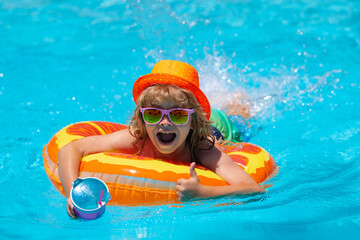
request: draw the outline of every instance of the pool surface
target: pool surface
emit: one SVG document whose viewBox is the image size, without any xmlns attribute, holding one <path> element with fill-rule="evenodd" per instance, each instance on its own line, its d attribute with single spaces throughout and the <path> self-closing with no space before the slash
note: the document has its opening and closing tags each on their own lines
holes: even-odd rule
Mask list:
<svg viewBox="0 0 360 240">
<path fill-rule="evenodd" d="M 0 0 L 0 197 L 0 239 L 195 239 L 360 239 L 360 1 L 326 1 L 314 0 L 292 1 L 279 0 L 273 1 L 249 0 L 235 1 L 171 1 L 167 0 L 149 1 L 104 0 L 100 1 Z M 243 196 L 218 198 L 176 205 L 145 207 L 108 207 L 102 218 L 92 221 L 69 220 L 65 208 L 66 201 L 49 182 L 43 167 L 42 148 L 59 129 L 71 123 L 88 120 L 112 121 L 126 124 L 135 105 L 132 99 L 132 85 L 139 76 L 149 73 L 154 63 L 164 59 L 182 60 L 196 66 L 199 72 L 201 87 L 209 98 L 213 107 L 222 108 L 236 94 L 247 95 L 250 103 L 255 136 L 249 140 L 270 152 L 279 166 L 279 173 L 265 184 L 272 185 L 263 196 Z"/>
</svg>

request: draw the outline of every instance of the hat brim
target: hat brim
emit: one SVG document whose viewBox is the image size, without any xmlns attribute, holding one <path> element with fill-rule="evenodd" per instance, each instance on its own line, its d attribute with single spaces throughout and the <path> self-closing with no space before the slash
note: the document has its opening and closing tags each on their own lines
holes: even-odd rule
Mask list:
<svg viewBox="0 0 360 240">
<path fill-rule="evenodd" d="M 205 94 L 195 85 L 189 82 L 182 78 L 173 75 L 160 73 L 151 73 L 146 75 L 142 76 L 135 81 L 133 88 L 133 96 L 135 103 L 137 103 L 137 99 L 140 94 L 147 88 L 153 85 L 160 84 L 167 84 L 176 86 L 189 91 L 193 93 L 199 103 L 202 107 L 206 115 L 207 119 L 210 119 L 211 110 L 209 102 Z"/>
</svg>

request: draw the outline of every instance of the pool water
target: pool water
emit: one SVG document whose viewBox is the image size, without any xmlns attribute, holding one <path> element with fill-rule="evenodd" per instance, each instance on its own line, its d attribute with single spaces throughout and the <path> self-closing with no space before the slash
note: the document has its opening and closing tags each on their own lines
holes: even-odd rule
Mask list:
<svg viewBox="0 0 360 240">
<path fill-rule="evenodd" d="M 141 238 L 164 239 L 360 239 L 360 72 L 360 2 L 307 0 L 299 1 L 246 1 L 172 1 L 166 0 L 150 1 L 102 0 L 95 1 L 1 0 L 0 5 L 0 153 L 0 239 L 137 239 Z M 247 96 L 253 116 L 253 125 L 260 128 L 250 142 L 260 145 L 271 153 L 280 168 L 279 173 L 266 184 L 272 185 L 263 196 L 248 196 L 226 197 L 182 204 L 148 207 L 127 207 L 109 206 L 102 218 L 92 221 L 70 220 L 65 211 L 65 200 L 50 183 L 45 173 L 41 156 L 43 147 L 57 130 L 71 123 L 88 120 L 100 120 L 126 123 L 134 105 L 132 98 L 132 85 L 139 76 L 149 73 L 154 63 L 164 58 L 184 61 L 196 66 L 200 75 L 200 85 L 208 96 L 213 107 L 222 108 L 236 92 Z"/>
</svg>

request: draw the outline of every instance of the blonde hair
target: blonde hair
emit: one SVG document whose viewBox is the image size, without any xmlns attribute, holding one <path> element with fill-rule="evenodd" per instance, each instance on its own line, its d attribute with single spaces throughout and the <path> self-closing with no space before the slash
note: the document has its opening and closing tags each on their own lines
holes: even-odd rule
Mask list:
<svg viewBox="0 0 360 240">
<path fill-rule="evenodd" d="M 195 112 L 191 118 L 191 129 L 186 141 L 189 144 L 193 161 L 198 162 L 197 152 L 200 148 L 200 143 L 210 143 L 206 149 L 211 149 L 214 145 L 214 138 L 211 134 L 212 129 L 209 121 L 207 118 L 205 113 L 193 94 L 190 91 L 171 85 L 158 84 L 160 85 L 154 85 L 147 88 L 140 94 L 137 100 L 137 104 L 129 124 L 129 132 L 136 138 L 139 149 L 138 153 L 143 149 L 147 135 L 144 122 L 140 110 L 141 107 L 157 107 L 161 105 L 161 103 L 166 102 L 173 104 L 180 108 L 190 108 L 195 110 Z"/>
</svg>

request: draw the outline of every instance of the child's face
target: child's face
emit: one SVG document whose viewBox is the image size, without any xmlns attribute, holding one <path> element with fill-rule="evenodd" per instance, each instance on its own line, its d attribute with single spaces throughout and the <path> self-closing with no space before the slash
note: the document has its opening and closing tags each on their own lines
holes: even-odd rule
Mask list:
<svg viewBox="0 0 360 240">
<path fill-rule="evenodd" d="M 188 135 L 191 128 L 191 113 L 189 117 L 190 118 L 186 125 L 176 125 L 172 123 L 168 118 L 168 116 L 164 115 L 163 119 L 158 123 L 154 125 L 150 125 L 145 123 L 145 127 L 148 135 L 154 145 L 160 153 L 165 154 L 169 154 L 173 153 L 177 150 L 182 150 L 185 146 L 186 139 Z M 153 106 L 162 109 L 169 109 L 179 107 L 172 103 L 161 103 L 160 106 Z"/>
</svg>

